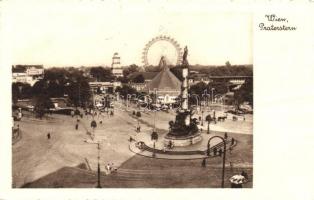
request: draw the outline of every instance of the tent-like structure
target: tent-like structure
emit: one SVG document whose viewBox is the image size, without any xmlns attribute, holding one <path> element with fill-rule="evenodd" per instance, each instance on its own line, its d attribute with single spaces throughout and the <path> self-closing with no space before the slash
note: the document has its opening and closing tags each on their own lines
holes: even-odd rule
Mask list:
<svg viewBox="0 0 314 200">
<path fill-rule="evenodd" d="M 166 62 L 161 62 L 159 63 L 164 63 L 162 67 L 162 70 L 153 78 L 151 82 L 147 84 L 147 88 L 149 93 L 157 93 L 158 98 L 161 102 L 166 104 L 169 103 L 174 103 L 176 98 L 180 95 L 181 87 L 182 84 L 180 80 L 173 74 L 165 63 Z M 160 58 L 163 59 L 163 58 L 164 57 Z"/>
</svg>

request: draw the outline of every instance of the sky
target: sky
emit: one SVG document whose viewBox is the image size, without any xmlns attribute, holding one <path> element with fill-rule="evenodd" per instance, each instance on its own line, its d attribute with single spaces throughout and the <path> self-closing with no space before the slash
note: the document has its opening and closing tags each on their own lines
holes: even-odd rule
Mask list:
<svg viewBox="0 0 314 200">
<path fill-rule="evenodd" d="M 5 28 L 10 42 L 12 64 L 42 64 L 46 67 L 57 66 L 94 66 L 98 65 L 111 66 L 113 53 L 118 52 L 121 58 L 121 64 L 125 66 L 132 64 L 142 65 L 142 54 L 144 47 L 151 39 L 160 35 L 166 35 L 175 39 L 183 49 L 186 44 L 189 50 L 188 60 L 190 64 L 211 65 L 224 65 L 227 60 L 232 64 L 253 64 L 253 54 L 252 15 L 247 12 L 231 12 L 220 10 L 202 9 L 202 6 L 181 5 L 178 0 L 173 3 L 166 1 L 155 2 L 140 0 L 132 3 L 125 1 L 66 1 L 58 1 L 54 3 L 46 3 L 26 4 L 22 6 L 9 5 L 6 10 L 6 18 L 3 28 Z M 161 49 L 169 48 L 172 53 L 172 45 L 164 45 L 162 42 L 151 47 L 149 62 L 154 65 L 161 55 L 157 53 Z M 165 55 L 170 62 L 176 54 L 170 53 Z"/>
</svg>

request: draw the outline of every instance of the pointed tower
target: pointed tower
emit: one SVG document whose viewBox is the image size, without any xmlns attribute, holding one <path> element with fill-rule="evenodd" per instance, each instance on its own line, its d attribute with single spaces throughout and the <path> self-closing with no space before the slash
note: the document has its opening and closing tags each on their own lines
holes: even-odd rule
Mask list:
<svg viewBox="0 0 314 200">
<path fill-rule="evenodd" d="M 112 58 L 112 67 L 111 65 L 112 74 L 117 77 L 119 77 L 123 76 L 123 72 L 120 61 L 120 57 L 118 53 L 117 52 L 115 53 L 114 54 Z"/>
</svg>

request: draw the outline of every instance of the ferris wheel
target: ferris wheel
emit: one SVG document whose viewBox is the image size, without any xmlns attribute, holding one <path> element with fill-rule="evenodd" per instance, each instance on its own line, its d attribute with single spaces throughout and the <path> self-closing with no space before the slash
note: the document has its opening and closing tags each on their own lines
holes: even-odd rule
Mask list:
<svg viewBox="0 0 314 200">
<path fill-rule="evenodd" d="M 156 66 L 158 65 L 161 58 L 161 56 L 165 58 L 168 65 L 177 65 L 181 64 L 182 58 L 182 50 L 178 42 L 174 39 L 168 36 L 164 36 L 162 35 L 154 38 L 149 41 L 145 46 L 143 50 L 142 57 L 142 61 L 145 67 L 151 65 Z"/>
</svg>

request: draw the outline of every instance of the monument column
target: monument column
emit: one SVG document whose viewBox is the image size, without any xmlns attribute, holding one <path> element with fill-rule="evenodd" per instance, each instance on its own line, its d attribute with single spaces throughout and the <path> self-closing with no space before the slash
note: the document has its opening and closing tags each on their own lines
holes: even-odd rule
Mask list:
<svg viewBox="0 0 314 200">
<path fill-rule="evenodd" d="M 184 66 L 183 70 L 182 68 L 182 73 L 183 79 L 181 92 L 182 94 L 182 107 L 181 105 L 182 110 L 187 111 L 188 109 L 188 67 L 186 66 Z"/>
</svg>

